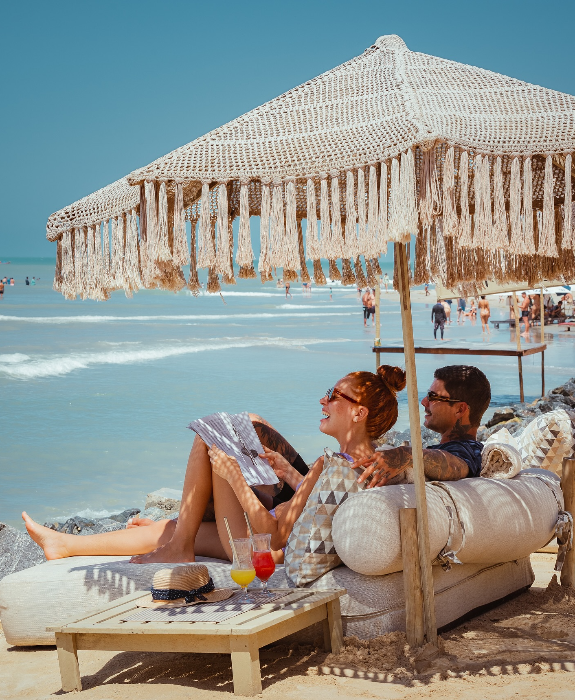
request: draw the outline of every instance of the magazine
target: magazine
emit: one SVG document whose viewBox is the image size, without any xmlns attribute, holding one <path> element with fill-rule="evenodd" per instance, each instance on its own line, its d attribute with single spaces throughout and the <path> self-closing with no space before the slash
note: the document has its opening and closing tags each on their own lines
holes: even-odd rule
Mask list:
<svg viewBox="0 0 575 700">
<path fill-rule="evenodd" d="M 258 454 L 263 454 L 264 450 L 247 412 L 236 414 L 231 414 L 224 412 L 219 412 L 204 417 L 190 423 L 188 428 L 196 432 L 199 436 L 208 446 L 215 445 L 227 454 L 237 460 L 248 486 L 269 485 L 276 484 L 280 481 L 267 461 L 260 458 Z"/>
</svg>

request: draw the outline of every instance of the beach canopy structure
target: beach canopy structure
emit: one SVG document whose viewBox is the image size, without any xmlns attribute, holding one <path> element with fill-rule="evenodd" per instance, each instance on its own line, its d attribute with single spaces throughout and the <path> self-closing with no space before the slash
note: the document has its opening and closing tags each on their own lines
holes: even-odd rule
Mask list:
<svg viewBox="0 0 575 700">
<path fill-rule="evenodd" d="M 235 255 L 240 277 L 255 276 L 249 216 L 261 216 L 261 251 L 257 267 L 263 280 L 270 279 L 272 268 L 283 268 L 285 280 L 309 279 L 304 259 L 311 260 L 317 285 L 325 281 L 319 259 L 329 260 L 329 276 L 346 284 L 374 282 L 378 256 L 386 251 L 388 242 L 406 242 L 415 236 L 413 285 L 433 279 L 449 288 L 489 281 L 528 281 L 531 287 L 542 279 L 573 279 L 575 271 L 572 196 L 572 153 L 575 149 L 575 97 L 481 69 L 408 50 L 401 37 L 383 36 L 363 54 L 233 120 L 49 217 L 47 239 L 59 242 L 55 287 L 69 297 L 105 299 L 112 289 L 124 288 L 128 294 L 139 288 L 199 289 L 197 268 L 208 268 L 208 291 L 234 281 L 232 219 L 240 217 L 239 233 Z M 187 241 L 185 219 L 191 221 L 192 239 Z M 180 267 L 191 264 L 189 279 L 185 280 Z M 301 222 L 307 219 L 305 244 Z"/>
<path fill-rule="evenodd" d="M 360 55 L 163 157 L 49 217 L 46 236 L 59 244 L 54 287 L 68 297 L 107 299 L 111 290 L 122 288 L 129 294 L 140 287 L 199 291 L 198 268 L 208 269 L 207 291 L 218 291 L 221 283 L 235 283 L 233 261 L 239 266 L 239 277 L 256 277 L 249 217 L 260 216 L 260 252 L 257 268 L 263 281 L 271 279 L 273 268 L 283 268 L 283 280 L 310 279 L 305 259 L 312 261 L 315 284 L 326 283 L 321 259 L 329 261 L 329 278 L 352 284 L 377 286 L 378 257 L 394 244 L 395 284 L 399 287 L 417 509 L 417 571 L 413 574 L 414 612 L 407 626 L 410 643 L 437 641 L 409 286 L 433 280 L 450 289 L 461 284 L 467 294 L 486 282 L 526 281 L 533 287 L 544 278 L 571 282 L 575 277 L 572 156 L 575 149 L 575 97 L 481 69 L 409 50 L 398 35 L 383 36 Z M 238 216 L 239 228 L 235 252 L 231 222 Z M 191 224 L 191 239 L 187 238 L 186 218 Z M 191 265 L 187 281 L 181 268 Z M 307 221 L 304 241 L 302 219 Z"/>
</svg>

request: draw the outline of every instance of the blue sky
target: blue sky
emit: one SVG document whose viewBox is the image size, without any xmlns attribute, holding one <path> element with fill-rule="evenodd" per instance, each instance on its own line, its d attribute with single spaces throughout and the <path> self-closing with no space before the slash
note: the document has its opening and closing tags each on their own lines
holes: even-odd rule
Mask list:
<svg viewBox="0 0 575 700">
<path fill-rule="evenodd" d="M 125 0 L 26 2 L 3 3 L 0 27 L 1 87 L 0 260 L 16 256 L 54 256 L 56 247 L 45 240 L 45 219 L 57 210 L 254 107 L 362 52 L 380 35 L 398 33 L 411 49 L 479 66 L 574 95 L 575 91 L 575 64 L 573 50 L 574 2 L 499 1 L 467 2 L 374 2 L 354 1 L 219 2 Z"/>
</svg>

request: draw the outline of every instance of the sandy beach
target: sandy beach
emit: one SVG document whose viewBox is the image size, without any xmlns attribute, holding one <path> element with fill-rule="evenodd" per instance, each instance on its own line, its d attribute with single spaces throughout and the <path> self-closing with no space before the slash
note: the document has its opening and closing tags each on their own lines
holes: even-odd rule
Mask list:
<svg viewBox="0 0 575 700">
<path fill-rule="evenodd" d="M 534 554 L 531 559 L 537 580 L 529 591 L 441 635 L 443 654 L 423 670 L 407 648 L 404 633 L 392 633 L 366 643 L 348 639 L 342 652 L 338 655 L 326 654 L 312 632 L 304 638 L 292 638 L 261 650 L 263 690 L 261 697 L 306 700 L 327 700 L 364 697 L 398 699 L 451 697 L 460 700 L 480 700 L 484 698 L 571 699 L 575 665 L 575 590 L 561 588 L 553 578 L 554 554 Z M 227 655 L 80 651 L 79 658 L 84 690 L 76 696 L 92 700 L 107 700 L 118 697 L 128 700 L 178 700 L 191 697 L 214 700 L 233 694 L 230 660 Z M 2 634 L 0 640 L 0 677 L 1 697 L 6 700 L 41 700 L 62 693 L 55 647 L 8 647 Z"/>
</svg>

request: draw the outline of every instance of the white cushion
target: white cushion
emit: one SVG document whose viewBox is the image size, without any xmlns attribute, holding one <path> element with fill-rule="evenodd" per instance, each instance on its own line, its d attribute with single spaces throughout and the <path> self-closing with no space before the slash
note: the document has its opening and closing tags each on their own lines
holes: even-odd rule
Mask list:
<svg viewBox="0 0 575 700">
<path fill-rule="evenodd" d="M 3 629 L 8 643 L 17 646 L 50 645 L 55 643 L 54 634 L 46 631 L 46 627 L 59 625 L 87 615 L 117 598 L 139 590 L 149 590 L 155 570 L 171 565 L 136 565 L 121 557 L 77 557 L 48 562 L 10 575 L 0 581 L 0 610 Z M 374 577 L 361 575 L 343 566 L 330 571 L 308 587 L 315 589 L 347 588 L 347 594 L 341 598 L 344 633 L 368 639 L 393 630 L 405 630 L 404 594 L 402 573 Z M 520 561 L 492 566 L 472 565 L 457 566 L 450 572 L 445 572 L 439 567 L 433 567 L 438 626 L 446 625 L 473 609 L 530 585 L 534 580 L 528 558 Z M 230 586 L 230 562 L 199 558 L 207 564 L 216 587 Z M 270 582 L 271 587 L 288 587 L 288 581 L 283 567 L 278 567 Z"/>
<path fill-rule="evenodd" d="M 452 535 L 451 549 L 463 563 L 486 564 L 510 561 L 524 557 L 542 547 L 553 538 L 559 509 L 563 502 L 559 479 L 556 475 L 545 470 L 529 469 L 508 480 L 473 478 L 450 482 L 433 482 L 426 484 L 431 559 L 437 557 L 447 544 L 451 527 Z M 338 509 L 333 521 L 333 540 L 338 554 L 345 565 L 356 572 L 368 575 L 384 575 L 402 570 L 399 516 L 399 508 L 415 507 L 415 486 L 408 484 L 366 490 L 353 495 Z"/>
</svg>

